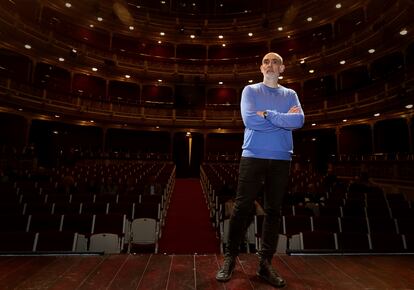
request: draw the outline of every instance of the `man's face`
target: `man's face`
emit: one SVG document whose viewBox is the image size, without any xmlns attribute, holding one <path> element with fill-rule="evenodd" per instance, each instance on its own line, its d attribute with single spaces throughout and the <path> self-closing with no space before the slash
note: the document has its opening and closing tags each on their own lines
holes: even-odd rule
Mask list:
<svg viewBox="0 0 414 290">
<path fill-rule="evenodd" d="M 263 58 L 261 67 L 260 68 L 263 75 L 267 78 L 278 78 L 280 74 L 284 71 L 284 66 L 281 59 L 278 55 L 273 53 L 269 53 Z"/>
</svg>

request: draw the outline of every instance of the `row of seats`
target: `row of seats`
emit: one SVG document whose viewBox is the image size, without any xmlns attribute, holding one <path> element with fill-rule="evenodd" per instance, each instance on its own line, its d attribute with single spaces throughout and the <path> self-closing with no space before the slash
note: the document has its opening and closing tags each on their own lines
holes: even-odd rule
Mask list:
<svg viewBox="0 0 414 290">
<path fill-rule="evenodd" d="M 3 184 L 0 189 L 7 189 L 1 192 L 0 213 L 0 233 L 3 239 L 0 245 L 0 251 L 65 251 L 88 252 L 101 252 L 110 253 L 146 251 L 157 252 L 158 248 L 158 241 L 161 236 L 166 214 L 175 180 L 175 166 L 168 168 L 168 172 L 164 170 L 167 166 L 162 166 L 157 169 L 157 177 L 162 175 L 165 182 L 165 189 L 159 194 L 148 195 L 134 192 L 119 194 L 94 194 L 87 192 L 74 192 L 76 193 L 38 191 L 32 186 L 38 182 L 34 178 L 9 184 Z M 53 245 L 56 240 L 65 237 L 66 245 L 75 245 L 72 247 L 59 248 Z M 19 239 L 25 236 L 25 242 Z M 54 237 L 48 239 L 49 235 Z M 23 243 L 25 247 L 20 247 Z"/>
<path fill-rule="evenodd" d="M 347 253 L 351 252 L 364 253 L 405 253 L 414 251 L 414 234 L 382 233 L 338 233 L 314 231 L 315 232 L 301 232 L 291 237 L 286 250 L 291 253 L 304 252 L 334 252 Z"/>
<path fill-rule="evenodd" d="M 412 202 L 408 201 L 403 194 L 384 194 L 381 189 L 365 184 L 333 181 L 327 182 L 320 176 L 313 174 L 307 175 L 296 171 L 294 180 L 303 184 L 310 182 L 318 186 L 312 187 L 313 191 L 303 192 L 305 191 L 295 192 L 291 190 L 285 199 L 281 211 L 281 225 L 279 241 L 279 250 L 285 252 L 293 245 L 293 249 L 299 249 L 297 239 L 301 233 L 312 233 L 304 236 L 318 236 L 320 232 L 336 239 L 336 246 L 330 250 L 344 250 L 349 251 L 358 250 L 358 245 L 353 250 L 351 242 L 347 243 L 349 236 L 363 236 L 367 241 L 368 247 L 363 249 L 371 251 L 376 248 L 376 242 L 371 240 L 378 236 L 387 235 L 394 237 L 399 241 L 404 241 L 398 249 L 407 250 L 410 238 L 413 233 L 412 226 L 414 222 L 414 210 Z M 218 229 L 222 247 L 226 244 L 229 217 L 226 211 L 227 202 L 235 195 L 235 180 L 234 176 L 237 172 L 237 165 L 228 163 L 203 164 L 201 168 L 201 179 L 206 200 L 210 210 L 212 221 Z M 259 224 L 252 224 L 247 232 L 245 249 L 249 251 L 257 251 L 260 247 L 261 221 L 263 216 L 255 215 L 255 223 L 259 219 Z M 320 244 L 316 242 L 314 248 L 324 249 L 323 239 Z M 393 251 L 391 241 L 388 250 Z"/>
</svg>

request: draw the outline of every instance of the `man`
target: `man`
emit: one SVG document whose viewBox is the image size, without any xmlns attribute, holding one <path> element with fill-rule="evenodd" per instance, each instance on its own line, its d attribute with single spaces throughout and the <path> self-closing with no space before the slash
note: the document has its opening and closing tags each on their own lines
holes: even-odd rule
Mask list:
<svg viewBox="0 0 414 290">
<path fill-rule="evenodd" d="M 263 82 L 246 86 L 242 92 L 241 107 L 241 113 L 245 127 L 244 139 L 242 156 L 239 167 L 239 177 L 234 209 L 230 220 L 228 238 L 223 265 L 216 275 L 217 280 L 223 282 L 230 280 L 234 269 L 239 250 L 240 244 L 245 235 L 257 194 L 264 183 L 264 208 L 265 214 L 262 230 L 262 243 L 261 248 L 258 252 L 259 264 L 257 275 L 275 287 L 283 287 L 287 284 L 276 272 L 273 268 L 271 262 L 277 246 L 280 218 L 280 209 L 284 195 L 287 191 L 289 178 L 290 164 L 293 147 L 292 130 L 303 127 L 304 121 L 304 115 L 296 92 L 278 84 L 279 75 L 285 70 L 282 57 L 276 53 L 271 52 L 264 56 L 260 69 L 263 76 Z"/>
</svg>

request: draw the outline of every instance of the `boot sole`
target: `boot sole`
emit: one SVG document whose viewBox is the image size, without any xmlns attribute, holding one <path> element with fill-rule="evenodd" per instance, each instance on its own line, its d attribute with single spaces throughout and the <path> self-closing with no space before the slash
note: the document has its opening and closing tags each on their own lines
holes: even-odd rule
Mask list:
<svg viewBox="0 0 414 290">
<path fill-rule="evenodd" d="M 286 286 L 286 283 L 276 285 L 270 282 L 270 280 L 266 277 L 259 274 L 261 273 L 257 272 L 256 271 L 256 275 L 263 280 L 266 281 L 266 282 L 274 287 L 278 288 L 282 288 Z"/>
</svg>

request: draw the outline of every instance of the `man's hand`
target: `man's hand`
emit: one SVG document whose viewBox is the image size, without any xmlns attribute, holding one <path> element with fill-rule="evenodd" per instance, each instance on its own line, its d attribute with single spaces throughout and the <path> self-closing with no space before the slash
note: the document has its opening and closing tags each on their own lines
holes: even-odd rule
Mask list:
<svg viewBox="0 0 414 290">
<path fill-rule="evenodd" d="M 257 111 L 256 114 L 261 117 L 264 118 L 265 117 L 264 114 L 265 111 Z"/>
<path fill-rule="evenodd" d="M 298 106 L 294 106 L 290 108 L 288 112 L 289 113 L 299 113 L 301 112 L 301 108 Z"/>
</svg>

